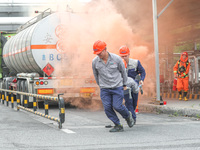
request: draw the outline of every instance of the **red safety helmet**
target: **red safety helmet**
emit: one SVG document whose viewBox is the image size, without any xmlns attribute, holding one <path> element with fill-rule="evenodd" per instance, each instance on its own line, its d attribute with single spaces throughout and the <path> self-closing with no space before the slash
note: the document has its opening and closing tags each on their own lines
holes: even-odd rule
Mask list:
<svg viewBox="0 0 200 150">
<path fill-rule="evenodd" d="M 186 57 L 188 57 L 188 53 L 187 52 L 183 52 L 182 55 L 186 55 Z"/>
<path fill-rule="evenodd" d="M 130 52 L 129 48 L 125 45 L 124 45 L 120 47 L 119 52 L 120 56 L 125 56 L 129 54 L 130 54 Z"/>
<path fill-rule="evenodd" d="M 106 50 L 106 43 L 103 41 L 99 40 L 95 42 L 93 46 L 93 54 L 97 54 L 101 53 L 105 48 Z"/>
</svg>

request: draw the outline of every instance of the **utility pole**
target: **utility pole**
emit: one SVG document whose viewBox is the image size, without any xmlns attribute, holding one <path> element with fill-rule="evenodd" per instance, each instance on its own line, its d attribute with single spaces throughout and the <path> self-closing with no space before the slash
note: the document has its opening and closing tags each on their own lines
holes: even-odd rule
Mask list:
<svg viewBox="0 0 200 150">
<path fill-rule="evenodd" d="M 161 102 L 159 103 L 162 104 L 163 104 L 163 102 L 160 98 L 160 78 L 159 63 L 159 54 L 158 39 L 158 24 L 157 22 L 159 17 L 169 6 L 173 1 L 174 0 L 171 0 L 161 12 L 157 15 L 157 0 L 152 0 L 153 14 L 153 21 L 154 37 L 154 46 L 155 58 L 156 80 L 156 100 Z"/>
</svg>

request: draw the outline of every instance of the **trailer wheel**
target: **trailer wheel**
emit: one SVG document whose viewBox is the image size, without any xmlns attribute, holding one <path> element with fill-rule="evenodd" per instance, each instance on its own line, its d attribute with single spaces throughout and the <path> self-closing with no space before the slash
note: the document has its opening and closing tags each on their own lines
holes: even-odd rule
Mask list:
<svg viewBox="0 0 200 150">
<path fill-rule="evenodd" d="M 28 81 L 26 79 L 24 82 L 24 92 L 29 93 L 28 85 Z M 28 108 L 32 108 L 33 107 L 33 103 L 31 102 L 29 102 L 29 98 L 31 98 L 29 96 L 25 96 L 25 97 L 27 100 L 28 105 L 27 106 Z"/>
<path fill-rule="evenodd" d="M 19 88 L 20 90 L 19 91 L 28 93 L 29 92 L 28 89 L 28 84 L 26 80 L 22 80 L 20 85 L 20 83 L 19 82 L 20 87 Z M 28 105 L 27 107 L 29 108 L 33 107 L 33 103 L 31 102 L 29 102 L 29 97 L 25 95 L 20 95 L 21 103 L 22 106 L 24 106 L 24 100 L 27 99 L 28 103 L 27 101 Z"/>
<path fill-rule="evenodd" d="M 38 107 L 40 108 L 44 108 L 44 103 L 45 102 L 41 101 L 39 102 L 38 103 Z"/>
<path fill-rule="evenodd" d="M 18 82 L 19 84 L 19 90 L 20 92 L 24 92 L 24 81 L 20 81 Z M 24 95 L 20 95 L 20 105 L 24 106 Z"/>
</svg>

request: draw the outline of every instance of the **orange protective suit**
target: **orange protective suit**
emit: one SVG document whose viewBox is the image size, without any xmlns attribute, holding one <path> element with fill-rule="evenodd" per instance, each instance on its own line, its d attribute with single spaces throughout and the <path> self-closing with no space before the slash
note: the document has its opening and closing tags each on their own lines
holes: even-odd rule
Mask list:
<svg viewBox="0 0 200 150">
<path fill-rule="evenodd" d="M 181 55 L 180 61 L 179 59 L 176 64 L 173 69 L 174 69 L 174 75 L 178 74 L 177 83 L 177 89 L 180 93 L 181 90 L 185 90 L 183 91 L 186 92 L 188 91 L 189 81 L 188 72 L 189 74 L 190 63 L 188 61 L 188 54 L 189 53 L 185 52 Z M 186 55 L 186 59 L 184 61 L 183 59 L 183 55 Z"/>
</svg>

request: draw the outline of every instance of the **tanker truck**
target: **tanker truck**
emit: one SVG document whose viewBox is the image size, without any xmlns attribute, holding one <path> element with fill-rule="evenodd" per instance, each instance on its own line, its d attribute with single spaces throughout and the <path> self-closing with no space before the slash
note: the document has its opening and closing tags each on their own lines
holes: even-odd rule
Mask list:
<svg viewBox="0 0 200 150">
<path fill-rule="evenodd" d="M 76 18 L 77 16 L 69 12 L 57 12 L 45 11 L 23 25 L 17 30 L 17 34 L 9 39 L 5 44 L 2 51 L 3 61 L 5 62 L 5 66 L 9 69 L 10 73 L 3 76 L 0 84 L 0 88 L 39 94 L 50 95 L 55 96 L 59 93 L 64 93 L 63 97 L 67 100 L 75 97 L 77 98 L 90 99 L 95 96 L 99 97 L 98 96 L 98 89 L 92 74 L 83 75 L 70 73 L 69 71 L 62 76 L 55 74 L 56 70 L 60 66 L 64 66 L 68 65 L 70 69 L 69 64 L 62 65 L 66 63 L 65 58 L 67 58 L 70 62 L 70 56 L 66 56 L 63 52 L 61 44 L 60 45 L 59 40 L 63 31 L 63 23 L 60 17 L 64 15 L 72 18 Z M 29 96 L 28 101 L 28 107 L 32 107 L 33 98 Z M 21 105 L 24 105 L 24 96 L 21 96 Z M 90 67 L 90 65 L 85 64 L 87 67 L 84 68 Z M 87 73 L 87 70 L 83 71 Z M 64 70 L 66 68 L 61 68 Z M 38 100 L 39 102 L 42 100 Z"/>
</svg>

